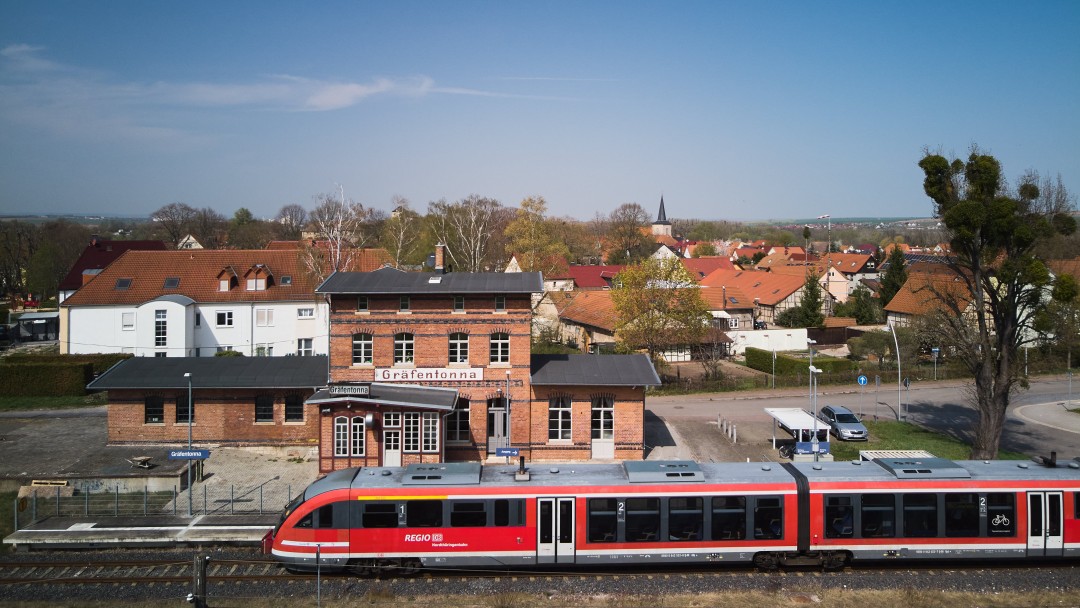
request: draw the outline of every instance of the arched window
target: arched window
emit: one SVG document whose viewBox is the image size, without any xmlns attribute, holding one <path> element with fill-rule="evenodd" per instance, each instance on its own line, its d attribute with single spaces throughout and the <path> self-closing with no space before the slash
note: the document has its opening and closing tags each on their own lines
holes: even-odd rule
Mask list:
<svg viewBox="0 0 1080 608">
<path fill-rule="evenodd" d="M 414 338 L 412 333 L 403 333 L 395 334 L 394 341 L 394 364 L 410 364 L 414 362 Z"/>
<path fill-rule="evenodd" d="M 352 365 L 369 364 L 373 363 L 373 335 L 366 333 L 357 333 L 353 335 Z"/>
</svg>

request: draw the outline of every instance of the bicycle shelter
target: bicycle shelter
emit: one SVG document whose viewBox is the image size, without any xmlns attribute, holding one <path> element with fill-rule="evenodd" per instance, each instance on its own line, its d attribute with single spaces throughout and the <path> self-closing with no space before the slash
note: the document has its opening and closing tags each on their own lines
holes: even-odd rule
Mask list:
<svg viewBox="0 0 1080 608">
<path fill-rule="evenodd" d="M 795 408 L 765 408 L 765 412 L 774 419 L 772 442 L 773 448 L 777 447 L 776 429 L 781 428 L 796 439 L 795 454 L 813 454 L 813 438 L 815 429 L 817 430 L 818 448 L 818 453 L 829 453 L 829 433 L 831 429 L 831 425 L 814 417 L 803 409 Z"/>
</svg>

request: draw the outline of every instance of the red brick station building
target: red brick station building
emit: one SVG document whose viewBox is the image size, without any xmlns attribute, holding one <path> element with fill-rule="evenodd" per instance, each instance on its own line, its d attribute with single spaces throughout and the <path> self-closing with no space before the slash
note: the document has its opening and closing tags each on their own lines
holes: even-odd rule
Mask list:
<svg viewBox="0 0 1080 608">
<path fill-rule="evenodd" d="M 190 430 L 195 446 L 317 446 L 320 472 L 355 466 L 393 466 L 450 461 L 474 461 L 516 453 L 531 461 L 638 460 L 643 457 L 643 421 L 645 389 L 660 382 L 646 355 L 530 355 L 532 296 L 542 291 L 541 273 L 414 273 L 385 268 L 372 272 L 336 272 L 315 290 L 329 302 L 329 357 L 141 357 L 124 360 L 90 383 L 89 390 L 109 390 L 108 443 L 185 446 Z"/>
</svg>

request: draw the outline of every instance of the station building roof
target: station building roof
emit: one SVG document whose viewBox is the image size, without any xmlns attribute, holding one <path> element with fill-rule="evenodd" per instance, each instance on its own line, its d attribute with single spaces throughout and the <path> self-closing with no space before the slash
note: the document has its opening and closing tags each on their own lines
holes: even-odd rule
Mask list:
<svg viewBox="0 0 1080 608">
<path fill-rule="evenodd" d="M 505 273 L 497 272 L 471 272 L 429 273 L 407 272 L 388 267 L 371 272 L 335 272 L 316 288 L 316 293 L 337 294 L 399 295 L 484 293 L 497 294 L 508 294 L 512 293 L 529 294 L 543 292 L 542 274 L 538 272 Z"/>
<path fill-rule="evenodd" d="M 134 389 L 174 389 L 187 388 L 189 382 L 183 375 L 190 372 L 192 388 L 219 388 L 226 389 L 275 387 L 280 388 L 317 388 L 327 385 L 328 358 L 324 356 L 289 357 L 133 357 L 119 362 L 88 385 L 87 390 Z"/>
<path fill-rule="evenodd" d="M 535 386 L 573 385 L 578 386 L 659 386 L 661 381 L 647 355 L 641 354 L 615 355 L 571 354 L 561 355 L 531 355 L 531 383 Z"/>
</svg>

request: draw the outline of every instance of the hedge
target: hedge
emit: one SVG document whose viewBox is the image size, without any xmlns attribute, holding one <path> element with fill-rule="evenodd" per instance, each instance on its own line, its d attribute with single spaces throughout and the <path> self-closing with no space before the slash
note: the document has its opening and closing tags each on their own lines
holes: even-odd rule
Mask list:
<svg viewBox="0 0 1080 608">
<path fill-rule="evenodd" d="M 793 357 L 780 353 L 776 353 L 775 372 L 777 376 L 806 374 L 809 366 L 809 359 L 805 357 Z M 745 351 L 746 366 L 767 373 L 773 373 L 773 351 L 747 347 Z M 814 366 L 820 369 L 827 374 L 847 372 L 858 369 L 858 363 L 854 361 L 821 355 L 814 358 Z"/>
<path fill-rule="evenodd" d="M 16 363 L 23 364 L 86 363 L 91 364 L 95 375 L 100 375 L 120 361 L 133 357 L 132 354 L 113 353 L 105 354 L 63 355 L 58 354 L 54 355 L 20 354 L 14 353 L 2 359 L 0 365 L 12 364 Z"/>
<path fill-rule="evenodd" d="M 59 362 L 32 363 L 16 362 L 0 365 L 0 394 L 8 396 L 70 396 L 87 394 L 85 386 L 94 379 L 94 365 L 88 362 L 63 361 Z"/>
</svg>

